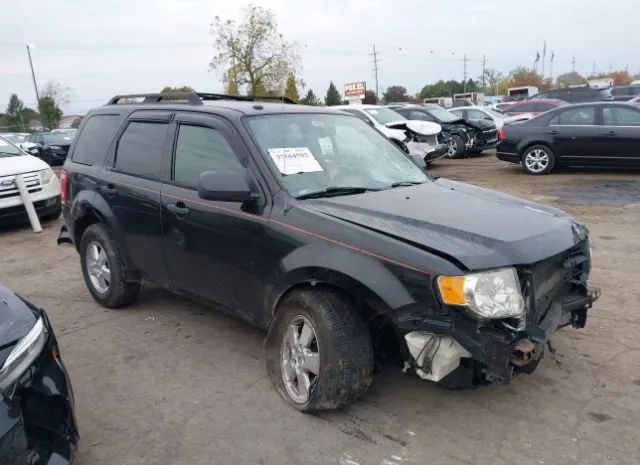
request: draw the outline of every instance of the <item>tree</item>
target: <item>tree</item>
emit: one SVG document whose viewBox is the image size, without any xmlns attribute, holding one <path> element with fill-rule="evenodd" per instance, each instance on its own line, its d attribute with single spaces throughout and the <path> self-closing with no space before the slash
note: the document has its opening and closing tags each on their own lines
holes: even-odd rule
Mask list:
<svg viewBox="0 0 640 465">
<path fill-rule="evenodd" d="M 387 88 L 387 90 L 383 93 L 383 97 L 384 101 L 388 103 L 395 102 L 406 102 L 410 100 L 410 98 L 407 94 L 407 90 L 405 87 L 398 85 L 394 85 Z"/>
<path fill-rule="evenodd" d="M 42 120 L 43 126 L 47 128 L 52 129 L 56 128 L 58 125 L 62 115 L 62 111 L 56 103 L 54 99 L 48 96 L 44 96 L 40 98 L 39 106 L 40 114 Z"/>
<path fill-rule="evenodd" d="M 587 84 L 586 80 L 583 76 L 573 70 L 572 72 L 568 72 L 560 75 L 556 78 L 556 82 L 557 86 L 561 88 L 565 88 L 570 86 L 583 85 Z"/>
<path fill-rule="evenodd" d="M 300 98 L 297 87 L 297 83 L 295 77 L 292 75 L 287 78 L 284 96 L 294 101 L 295 102 L 299 102 Z"/>
<path fill-rule="evenodd" d="M 216 53 L 210 61 L 210 69 L 223 71 L 223 81 L 228 85 L 232 81 L 237 89 L 245 88 L 249 94 L 258 95 L 259 86 L 262 85 L 264 89 L 283 89 L 287 78 L 298 71 L 300 66 L 300 57 L 296 52 L 297 44 L 286 41 L 278 31 L 274 14 L 269 10 L 259 6 L 249 5 L 244 11 L 244 19 L 239 23 L 231 19 L 223 20 L 216 15 L 211 31 L 214 38 Z"/>
<path fill-rule="evenodd" d="M 500 84 L 503 79 L 503 73 L 495 69 L 491 68 L 486 68 L 483 73 L 478 79 L 478 81 L 483 81 L 484 79 L 485 87 L 483 90 L 485 93 L 489 93 L 495 95 L 499 95 L 499 88 Z"/>
<path fill-rule="evenodd" d="M 550 79 L 543 79 L 543 77 L 534 70 L 525 66 L 518 66 L 509 73 L 507 80 L 507 87 L 514 87 L 533 86 L 537 87 L 541 90 L 549 90 L 552 86 Z"/>
<path fill-rule="evenodd" d="M 375 93 L 371 90 L 367 90 L 365 93 L 364 99 L 362 101 L 363 104 L 377 104 L 377 97 Z"/>
<path fill-rule="evenodd" d="M 61 107 L 67 105 L 69 102 L 69 96 L 71 89 L 68 87 L 62 85 L 57 81 L 49 81 L 40 91 L 40 97 L 48 97 L 54 101 L 57 106 Z"/>
<path fill-rule="evenodd" d="M 342 104 L 342 98 L 336 87 L 332 81 L 331 81 L 326 94 L 325 100 L 325 104 L 328 106 L 338 105 Z"/>
<path fill-rule="evenodd" d="M 176 87 L 166 86 L 161 91 L 161 93 L 183 93 L 194 92 L 193 88 L 189 86 Z"/>
<path fill-rule="evenodd" d="M 11 94 L 10 98 L 5 114 L 5 116 L 10 127 L 10 131 L 14 131 L 16 132 L 20 131 L 24 132 L 25 128 L 24 114 L 25 110 L 24 104 L 19 98 L 16 94 Z"/>
<path fill-rule="evenodd" d="M 309 90 L 305 96 L 301 99 L 300 99 L 299 103 L 305 105 L 312 105 L 316 106 L 321 104 L 319 100 L 316 96 L 312 89 L 309 89 Z"/>
</svg>

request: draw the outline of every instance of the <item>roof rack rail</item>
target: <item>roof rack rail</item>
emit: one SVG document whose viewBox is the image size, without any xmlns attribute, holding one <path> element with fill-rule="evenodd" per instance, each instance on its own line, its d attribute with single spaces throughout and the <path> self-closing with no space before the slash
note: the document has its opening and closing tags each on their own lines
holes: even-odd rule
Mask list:
<svg viewBox="0 0 640 465">
<path fill-rule="evenodd" d="M 110 99 L 107 105 L 118 105 L 122 100 L 137 99 L 143 99 L 142 102 L 134 102 L 145 104 L 154 103 L 184 101 L 192 105 L 203 105 L 203 101 L 227 100 L 244 101 L 279 101 L 283 103 L 295 104 L 296 102 L 284 96 L 244 96 L 211 93 L 181 92 L 171 92 L 169 93 L 133 94 L 121 95 L 117 95 Z"/>
</svg>

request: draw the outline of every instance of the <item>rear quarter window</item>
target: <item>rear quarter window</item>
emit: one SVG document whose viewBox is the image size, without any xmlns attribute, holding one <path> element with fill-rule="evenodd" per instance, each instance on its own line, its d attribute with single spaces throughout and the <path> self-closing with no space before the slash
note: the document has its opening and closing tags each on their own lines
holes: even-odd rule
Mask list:
<svg viewBox="0 0 640 465">
<path fill-rule="evenodd" d="M 72 156 L 72 161 L 78 163 L 86 165 L 94 165 L 103 163 L 109 147 L 120 124 L 122 118 L 118 115 L 105 115 L 92 115 L 86 122 L 76 141 Z"/>
</svg>

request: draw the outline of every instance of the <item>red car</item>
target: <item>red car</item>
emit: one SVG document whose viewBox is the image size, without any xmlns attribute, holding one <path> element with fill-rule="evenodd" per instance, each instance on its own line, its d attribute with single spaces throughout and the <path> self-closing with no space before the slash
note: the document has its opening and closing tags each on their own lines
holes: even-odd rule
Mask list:
<svg viewBox="0 0 640 465">
<path fill-rule="evenodd" d="M 515 102 L 504 110 L 507 115 L 512 116 L 528 113 L 536 116 L 552 109 L 569 104 L 563 100 L 553 99 L 536 99 L 534 100 L 527 100 L 519 102 Z"/>
</svg>

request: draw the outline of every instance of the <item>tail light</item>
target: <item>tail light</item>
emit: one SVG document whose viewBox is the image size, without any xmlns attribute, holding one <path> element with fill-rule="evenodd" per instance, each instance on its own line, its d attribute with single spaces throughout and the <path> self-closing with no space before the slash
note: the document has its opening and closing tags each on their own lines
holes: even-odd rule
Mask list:
<svg viewBox="0 0 640 465">
<path fill-rule="evenodd" d="M 68 171 L 63 169 L 61 172 L 60 181 L 61 199 L 62 203 L 66 203 L 69 197 L 69 175 Z"/>
<path fill-rule="evenodd" d="M 506 139 L 506 135 L 504 130 L 504 126 L 503 128 L 500 128 L 498 134 L 498 140 L 501 141 Z"/>
</svg>

